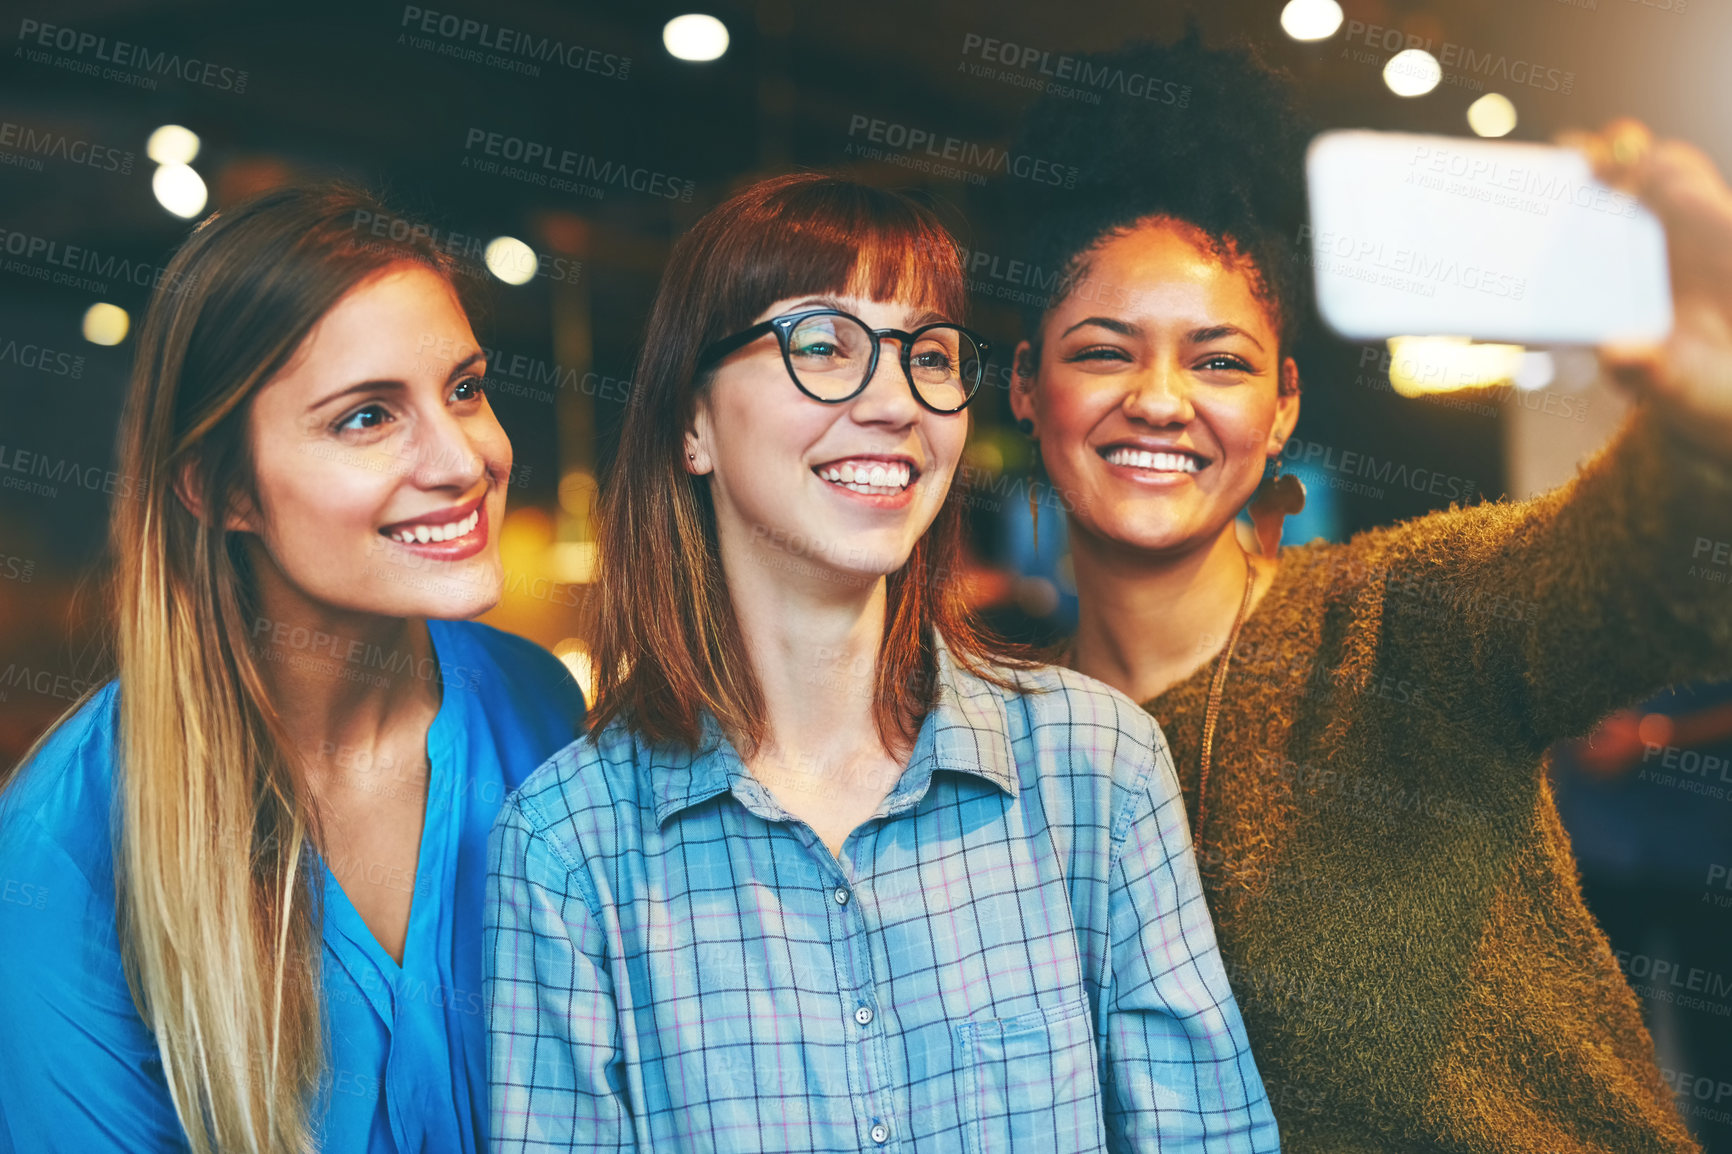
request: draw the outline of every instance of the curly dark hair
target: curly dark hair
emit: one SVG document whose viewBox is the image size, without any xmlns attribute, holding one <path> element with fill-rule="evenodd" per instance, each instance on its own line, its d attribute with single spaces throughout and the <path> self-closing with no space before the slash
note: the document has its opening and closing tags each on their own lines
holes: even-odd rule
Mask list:
<svg viewBox="0 0 1732 1154">
<path fill-rule="evenodd" d="M 1293 350 L 1299 335 L 1308 283 L 1298 243 L 1306 214 L 1303 162 L 1311 128 L 1293 105 L 1288 77 L 1270 67 L 1249 47 L 1206 49 L 1194 22 L 1175 44 L 1137 43 L 1109 52 L 1080 56 L 1075 89 L 1043 95 L 1026 115 L 1012 151 L 1077 169 L 1073 187 L 1021 183 L 1011 194 L 1011 213 L 1035 268 L 1058 274 L 1055 294 L 1023 305 L 1024 330 L 1038 354 L 1040 320 L 1087 271 L 1087 255 L 1103 239 L 1150 217 L 1167 216 L 1200 229 L 1217 257 L 1249 266 L 1257 296 L 1267 305 L 1284 350 Z M 1077 99 L 1076 93 L 1098 93 L 1098 105 Z"/>
</svg>

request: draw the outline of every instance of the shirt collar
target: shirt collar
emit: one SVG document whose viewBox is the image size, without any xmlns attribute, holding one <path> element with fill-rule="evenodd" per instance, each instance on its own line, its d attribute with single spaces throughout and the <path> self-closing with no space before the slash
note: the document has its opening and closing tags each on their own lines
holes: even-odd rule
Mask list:
<svg viewBox="0 0 1732 1154">
<path fill-rule="evenodd" d="M 1014 797 L 1019 782 L 1009 743 L 1006 692 L 974 675 L 955 660 L 942 638 L 936 639 L 935 652 L 939 693 L 936 705 L 923 722 L 907 767 L 888 797 L 887 806 L 893 813 L 923 797 L 933 770 L 953 771 L 979 777 Z M 766 790 L 752 778 L 715 718 L 706 710 L 701 714 L 703 730 L 697 752 L 638 743 L 652 786 L 658 826 L 664 824 L 672 815 L 730 790 L 748 804 L 769 801 Z"/>
</svg>

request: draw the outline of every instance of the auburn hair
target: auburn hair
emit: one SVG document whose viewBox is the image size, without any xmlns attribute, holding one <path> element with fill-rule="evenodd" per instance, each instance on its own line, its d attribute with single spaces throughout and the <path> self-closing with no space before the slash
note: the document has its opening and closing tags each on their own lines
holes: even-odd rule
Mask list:
<svg viewBox="0 0 1732 1154">
<path fill-rule="evenodd" d="M 764 695 L 747 657 L 721 564 L 709 480 L 684 469 L 684 437 L 711 373 L 699 371 L 699 354 L 709 343 L 746 327 L 775 302 L 804 295 L 857 295 L 880 301 L 910 300 L 960 322 L 967 290 L 958 246 L 932 212 L 905 195 L 822 173 L 802 173 L 755 182 L 705 215 L 674 244 L 647 322 L 645 344 L 625 411 L 618 449 L 597 503 L 599 571 L 587 608 L 596 684 L 590 727 L 595 733 L 617 718 L 648 741 L 697 749 L 707 710 L 747 757 L 766 738 Z M 964 503 L 954 485 L 905 565 L 887 578 L 885 622 L 875 675 L 874 721 L 887 750 L 906 750 L 936 700 L 936 638 L 965 668 L 998 684 L 1011 684 L 991 667 L 1031 665 L 1022 652 L 989 635 L 972 619 L 959 579 Z"/>
</svg>

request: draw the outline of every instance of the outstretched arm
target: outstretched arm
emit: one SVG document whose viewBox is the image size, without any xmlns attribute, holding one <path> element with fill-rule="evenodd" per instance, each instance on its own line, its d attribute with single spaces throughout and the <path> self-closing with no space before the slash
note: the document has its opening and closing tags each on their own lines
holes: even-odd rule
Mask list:
<svg viewBox="0 0 1732 1154">
<path fill-rule="evenodd" d="M 1732 194 L 1701 152 L 1678 142 L 1654 143 L 1640 126 L 1626 120 L 1597 135 L 1572 138 L 1592 158 L 1601 177 L 1638 195 L 1660 216 L 1667 230 L 1675 314 L 1674 330 L 1662 345 L 1601 349 L 1602 365 L 1639 403 L 1615 441 L 1563 488 L 1530 502 L 1481 506 L 1437 515 L 1370 534 L 1346 554 L 1368 568 L 1380 597 L 1385 663 L 1409 663 L 1415 676 L 1441 690 L 1443 705 L 1537 751 L 1557 739 L 1582 734 L 1602 715 L 1670 683 L 1732 674 L 1732 362 Z"/>
</svg>

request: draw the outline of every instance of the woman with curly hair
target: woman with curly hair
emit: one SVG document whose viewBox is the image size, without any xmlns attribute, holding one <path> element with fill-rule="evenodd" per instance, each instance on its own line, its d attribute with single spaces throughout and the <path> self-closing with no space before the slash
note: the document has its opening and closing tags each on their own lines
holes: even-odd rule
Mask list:
<svg viewBox="0 0 1732 1154">
<path fill-rule="evenodd" d="M 1532 501 L 1457 507 L 1353 537 L 1256 556 L 1241 546 L 1233 522 L 1295 429 L 1300 403 L 1302 132 L 1281 79 L 1242 53 L 1204 50 L 1193 35 L 1174 47 L 1138 47 L 1089 59 L 1090 74 L 1144 75 L 1190 91 L 1185 106 L 1111 95 L 1097 108 L 1048 97 L 1030 115 L 1018 148 L 1080 169 L 1077 185 L 1026 205 L 1031 261 L 1062 276 L 1052 300 L 1029 310 L 1011 402 L 1066 506 L 1081 613 L 1065 662 L 1143 702 L 1170 739 L 1223 953 L 1288 1151 L 1671 1152 L 1695 1148 L 1662 1083 L 1635 998 L 1581 896 L 1574 860 L 1542 769 L 1544 749 L 1660 686 L 1732 668 L 1732 599 L 1688 573 L 1693 542 L 1732 538 L 1732 193 L 1701 154 L 1626 122 L 1580 141 L 1604 178 L 1637 194 L 1664 220 L 1670 243 L 1677 326 L 1663 347 L 1601 351 L 1603 367 L 1642 399 L 1618 438 L 1563 488 Z"/>
</svg>

